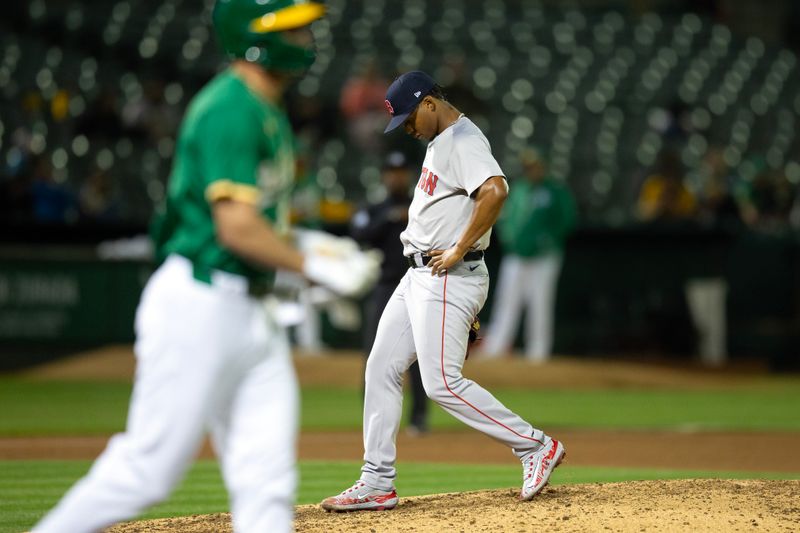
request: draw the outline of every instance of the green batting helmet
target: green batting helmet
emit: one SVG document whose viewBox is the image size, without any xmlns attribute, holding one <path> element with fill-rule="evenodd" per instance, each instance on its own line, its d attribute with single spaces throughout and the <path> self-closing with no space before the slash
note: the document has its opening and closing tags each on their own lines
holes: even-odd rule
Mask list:
<svg viewBox="0 0 800 533">
<path fill-rule="evenodd" d="M 313 47 L 305 48 L 291 44 L 284 39 L 281 32 L 306 26 L 324 15 L 324 6 L 318 3 L 301 0 L 217 0 L 213 12 L 213 24 L 222 48 L 231 56 L 259 64 L 271 70 L 288 71 L 303 71 L 313 64 L 316 54 Z"/>
</svg>

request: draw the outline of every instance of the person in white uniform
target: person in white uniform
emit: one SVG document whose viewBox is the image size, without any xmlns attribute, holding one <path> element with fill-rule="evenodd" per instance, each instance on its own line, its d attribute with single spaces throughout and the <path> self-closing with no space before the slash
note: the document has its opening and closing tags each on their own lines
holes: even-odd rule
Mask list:
<svg viewBox="0 0 800 533">
<path fill-rule="evenodd" d="M 522 311 L 526 309 L 525 334 L 525 358 L 532 363 L 545 363 L 551 356 L 554 332 L 555 307 L 558 278 L 560 274 L 566 237 L 575 226 L 576 218 L 575 202 L 567 186 L 546 173 L 546 162 L 535 148 L 527 148 L 519 154 L 524 173 L 522 178 L 513 182 L 510 194 L 497 225 L 505 254 L 500 266 L 498 287 L 495 292 L 492 309 L 492 321 L 482 350 L 487 357 L 497 357 L 512 349 Z"/>
<path fill-rule="evenodd" d="M 382 314 L 375 341 L 367 363 L 363 423 L 365 453 L 360 478 L 341 493 L 321 501 L 321 507 L 329 511 L 382 510 L 394 508 L 399 501 L 394 487 L 396 454 L 395 440 L 401 417 L 403 373 L 416 358 L 427 395 L 453 416 L 511 448 L 523 464 L 522 500 L 529 500 L 542 490 L 565 454 L 564 446 L 512 412 L 478 384 L 462 376 L 470 328 L 487 297 L 489 278 L 483 255 L 490 238 L 490 232 L 508 194 L 508 185 L 484 135 L 473 123 L 446 100 L 440 87 L 425 73 L 413 70 L 398 77 L 387 91 L 386 106 L 391 116 L 386 133 L 402 125 L 408 134 L 429 143 L 410 209 L 408 225 L 401 237 L 409 267 Z"/>
<path fill-rule="evenodd" d="M 145 287 L 136 315 L 136 371 L 126 430 L 113 438 L 91 469 L 33 529 L 35 533 L 95 533 L 118 521 L 131 519 L 148 507 L 166 498 L 188 469 L 206 433 L 210 433 L 230 498 L 235 533 L 292 532 L 296 477 L 295 453 L 298 418 L 298 392 L 286 334 L 261 298 L 270 293 L 276 269 L 297 272 L 342 294 L 363 294 L 377 278 L 380 264 L 359 251 L 330 256 L 333 248 L 353 249 L 356 245 L 317 235 L 316 242 L 327 241 L 328 254 L 309 246 L 305 253 L 285 242 L 283 234 L 294 169 L 292 130 L 282 107 L 282 96 L 290 82 L 309 68 L 315 56 L 309 24 L 323 15 L 323 5 L 285 0 L 219 0 L 212 15 L 222 47 L 237 60 L 199 92 L 190 105 L 181 128 L 169 183 L 166 209 L 156 225 L 156 253 L 162 262 Z"/>
</svg>

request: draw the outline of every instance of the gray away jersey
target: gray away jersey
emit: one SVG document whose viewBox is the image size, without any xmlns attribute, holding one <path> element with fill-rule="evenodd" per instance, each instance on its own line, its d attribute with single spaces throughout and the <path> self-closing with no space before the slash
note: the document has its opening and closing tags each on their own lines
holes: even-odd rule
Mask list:
<svg viewBox="0 0 800 533">
<path fill-rule="evenodd" d="M 420 176 L 409 211 L 409 222 L 407 228 L 400 236 L 406 256 L 435 249 L 446 249 L 455 245 L 465 228 L 472 214 L 474 202 L 470 197 L 488 178 L 495 176 L 505 176 L 492 154 L 489 142 L 477 126 L 462 114 L 455 123 L 443 131 L 428 145 Z M 469 249 L 482 251 L 488 247 L 491 233 L 491 228 Z"/>
</svg>

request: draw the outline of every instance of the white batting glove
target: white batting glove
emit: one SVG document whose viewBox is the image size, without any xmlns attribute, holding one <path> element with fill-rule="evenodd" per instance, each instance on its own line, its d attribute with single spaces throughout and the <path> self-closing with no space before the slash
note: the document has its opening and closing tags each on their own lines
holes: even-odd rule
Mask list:
<svg viewBox="0 0 800 533">
<path fill-rule="evenodd" d="M 337 256 L 309 253 L 305 255 L 303 274 L 310 280 L 326 287 L 343 296 L 356 298 L 364 295 L 374 286 L 378 279 L 380 271 L 381 258 L 379 253 L 367 252 L 356 250 L 343 255 Z"/>
<path fill-rule="evenodd" d="M 357 243 L 353 239 L 346 237 L 338 237 L 318 230 L 295 230 L 295 243 L 299 250 L 305 254 L 304 269 L 303 274 L 310 280 L 326 287 L 343 296 L 360 297 L 370 290 L 378 280 L 382 256 L 379 251 L 373 250 L 365 252 L 360 250 Z"/>
</svg>

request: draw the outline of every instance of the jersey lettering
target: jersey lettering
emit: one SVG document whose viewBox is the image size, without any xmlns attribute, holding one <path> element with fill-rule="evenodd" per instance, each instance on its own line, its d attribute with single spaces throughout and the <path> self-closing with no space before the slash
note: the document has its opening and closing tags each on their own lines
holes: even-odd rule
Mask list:
<svg viewBox="0 0 800 533">
<path fill-rule="evenodd" d="M 425 192 L 428 196 L 432 196 L 437 185 L 439 177 L 435 174 L 430 171 L 425 167 L 423 167 L 421 175 L 417 187 Z"/>
</svg>

